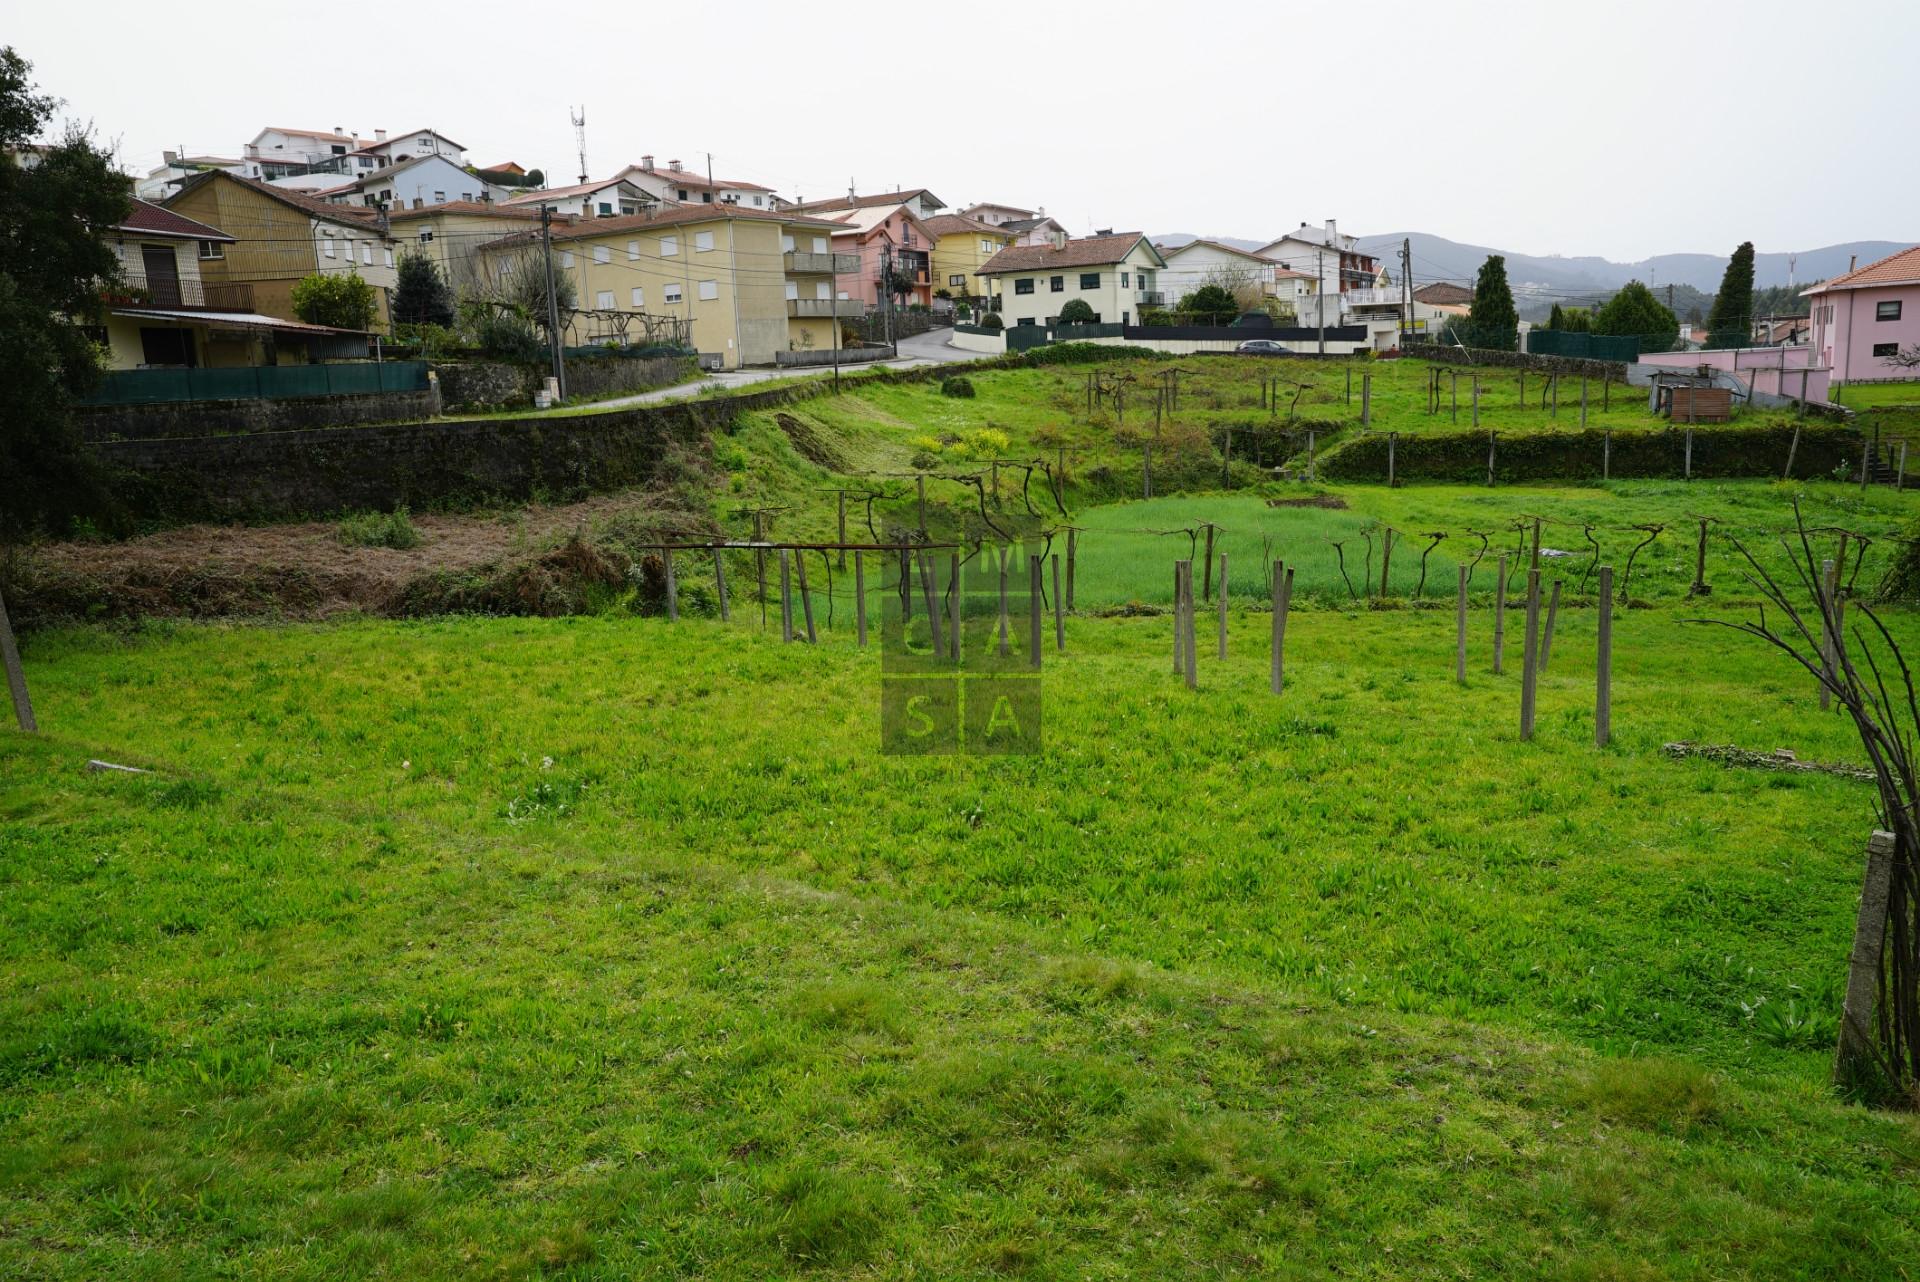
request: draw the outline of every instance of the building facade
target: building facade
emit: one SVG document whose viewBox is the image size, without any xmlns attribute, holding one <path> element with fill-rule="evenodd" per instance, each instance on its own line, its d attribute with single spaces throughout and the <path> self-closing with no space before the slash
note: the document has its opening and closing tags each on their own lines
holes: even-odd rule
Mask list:
<svg viewBox="0 0 1920 1282">
<path fill-rule="evenodd" d="M 990 281 L 979 273 L 988 261 L 1013 243 L 1014 235 L 990 224 L 960 215 L 938 215 L 925 220 L 926 232 L 935 239 L 931 262 L 935 290 L 945 289 L 952 298 L 980 299 L 991 295 Z"/>
<path fill-rule="evenodd" d="M 1167 261 L 1143 234 L 1131 232 L 1061 241 L 1041 246 L 1014 245 L 1000 252 L 982 268 L 980 275 L 992 280 L 1005 326 L 1053 326 L 1066 303 L 1075 299 L 1086 301 L 1099 323 L 1136 324 L 1144 299 L 1162 294 L 1158 277 Z"/>
<path fill-rule="evenodd" d="M 1810 344 L 1820 364 L 1830 369 L 1833 380 L 1840 383 L 1912 379 L 1920 371 L 1894 364 L 1890 359 L 1908 349 L 1920 349 L 1920 246 L 1914 246 L 1822 283 L 1802 293 L 1811 300 Z"/>
</svg>

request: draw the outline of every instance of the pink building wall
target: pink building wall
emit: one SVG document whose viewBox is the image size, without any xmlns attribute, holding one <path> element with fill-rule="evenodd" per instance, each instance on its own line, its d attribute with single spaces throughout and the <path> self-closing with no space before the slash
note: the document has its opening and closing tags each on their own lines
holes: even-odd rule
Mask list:
<svg viewBox="0 0 1920 1282">
<path fill-rule="evenodd" d="M 1904 284 L 1833 290 L 1813 295 L 1812 345 L 1831 369 L 1833 378 L 1843 383 L 1912 378 L 1915 372 L 1888 364 L 1884 357 L 1874 355 L 1873 349 L 1890 343 L 1902 348 L 1920 343 L 1920 285 Z M 1896 320 L 1877 320 L 1877 304 L 1884 302 L 1900 303 L 1900 317 Z"/>
<path fill-rule="evenodd" d="M 832 234 L 832 247 L 835 253 L 858 253 L 860 262 L 858 272 L 836 276 L 836 293 L 875 307 L 885 300 L 879 285 L 887 246 L 902 246 L 894 230 L 899 224 L 899 215 L 896 211 L 887 221 L 863 232 L 854 229 Z M 909 219 L 914 231 L 911 245 L 904 246 L 930 256 L 935 243 L 918 219 Z M 932 300 L 932 287 L 929 267 L 928 279 L 904 298 L 903 303 L 929 305 Z"/>
<path fill-rule="evenodd" d="M 1808 401 L 1827 401 L 1832 371 L 1816 357 L 1816 350 L 1808 345 L 1782 347 L 1742 349 L 1711 349 L 1699 351 L 1643 354 L 1639 358 L 1639 364 L 1678 370 L 1694 370 L 1703 366 L 1731 373 L 1760 392 L 1799 399 L 1803 394 Z"/>
</svg>

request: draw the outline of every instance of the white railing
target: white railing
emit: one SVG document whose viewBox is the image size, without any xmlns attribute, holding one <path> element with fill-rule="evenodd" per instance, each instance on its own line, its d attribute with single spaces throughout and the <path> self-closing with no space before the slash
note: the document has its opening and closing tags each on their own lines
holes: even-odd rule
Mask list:
<svg viewBox="0 0 1920 1282">
<path fill-rule="evenodd" d="M 1348 307 L 1388 306 L 1399 307 L 1404 305 L 1405 299 L 1401 291 L 1396 288 L 1362 288 L 1343 291 L 1342 297 Z"/>
</svg>

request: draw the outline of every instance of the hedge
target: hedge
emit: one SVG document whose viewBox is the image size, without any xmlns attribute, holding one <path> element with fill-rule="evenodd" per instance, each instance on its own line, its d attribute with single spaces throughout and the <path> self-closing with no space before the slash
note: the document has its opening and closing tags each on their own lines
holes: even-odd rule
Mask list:
<svg viewBox="0 0 1920 1282">
<path fill-rule="evenodd" d="M 1793 448 L 1794 424 L 1693 428 L 1692 474 L 1697 477 L 1782 477 L 1792 448 L 1795 478 L 1829 477 L 1838 469 L 1857 470 L 1863 446 L 1862 433 L 1846 425 L 1810 422 L 1801 424 L 1798 448 Z M 1600 479 L 1607 431 L 1592 429 L 1503 435 L 1496 441 L 1494 474 L 1496 482 Z M 1484 432 L 1400 435 L 1394 448 L 1395 479 L 1486 483 L 1490 434 Z M 1659 431 L 1613 431 L 1609 472 L 1610 477 L 1680 477 L 1686 474 L 1686 428 Z M 1319 461 L 1319 473 L 1330 479 L 1376 482 L 1386 479 L 1388 436 L 1377 432 L 1351 441 Z"/>
</svg>

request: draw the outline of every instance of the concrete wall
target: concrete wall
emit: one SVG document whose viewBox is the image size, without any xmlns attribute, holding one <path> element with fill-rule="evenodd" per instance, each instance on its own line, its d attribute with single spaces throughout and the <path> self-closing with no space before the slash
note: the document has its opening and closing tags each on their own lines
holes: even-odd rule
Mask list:
<svg viewBox="0 0 1920 1282">
<path fill-rule="evenodd" d="M 966 329 L 956 326 L 949 340 L 951 345 L 962 350 L 1000 355 L 1006 353 L 1006 342 L 1003 332 L 983 333 L 970 332 Z"/>
<path fill-rule="evenodd" d="M 1874 356 L 1873 348 L 1890 344 L 1902 349 L 1920 343 L 1920 284 L 1833 290 L 1813 297 L 1811 343 L 1820 356 L 1820 363 L 1830 366 L 1834 378 L 1843 383 L 1912 378 L 1912 372 L 1888 363 L 1884 355 Z M 1901 316 L 1892 320 L 1877 319 L 1877 303 L 1899 302 Z"/>
<path fill-rule="evenodd" d="M 1708 368 L 1733 374 L 1742 386 L 1767 394 L 1797 398 L 1804 394 L 1809 401 L 1827 401 L 1832 370 L 1814 361 L 1814 350 L 1808 346 L 1749 349 L 1712 349 L 1688 352 L 1642 354 L 1638 362 L 1642 365 L 1681 371 Z"/>
<path fill-rule="evenodd" d="M 289 432 L 387 422 L 414 421 L 436 417 L 441 409 L 439 385 L 430 381 L 428 389 L 419 391 L 289 398 L 269 398 L 125 405 L 81 406 L 74 410 L 83 438 L 96 442 Z"/>
</svg>

